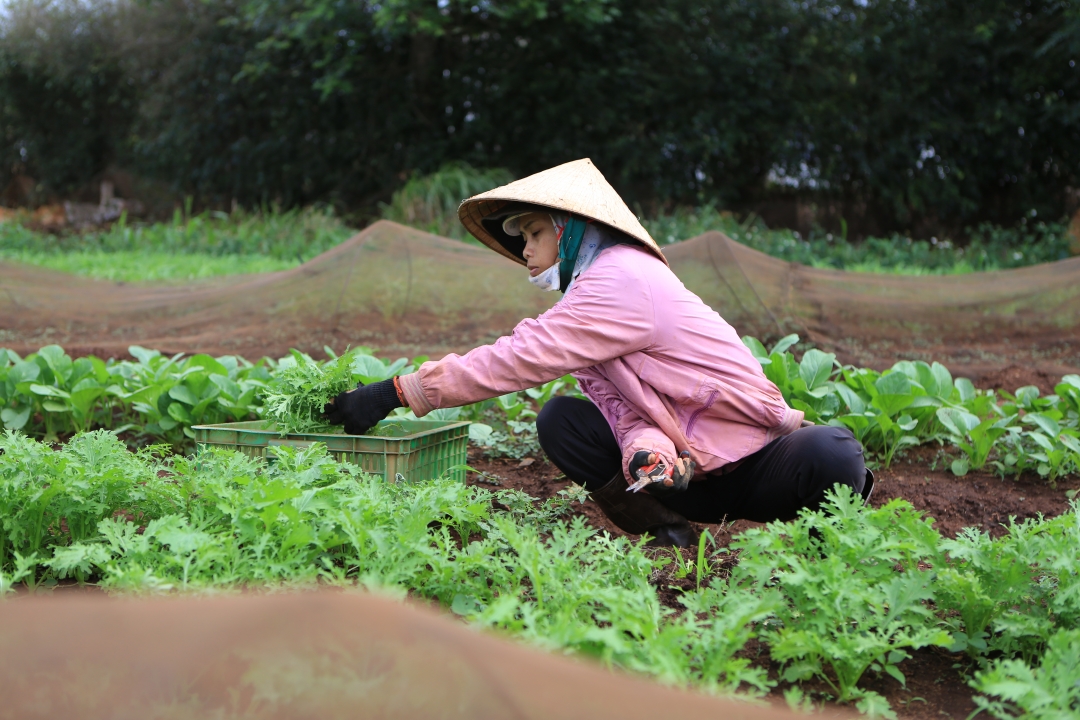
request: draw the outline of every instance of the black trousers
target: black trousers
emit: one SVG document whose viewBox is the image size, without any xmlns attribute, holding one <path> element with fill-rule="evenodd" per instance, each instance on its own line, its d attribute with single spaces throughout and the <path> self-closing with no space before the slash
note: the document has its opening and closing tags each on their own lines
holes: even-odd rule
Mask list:
<svg viewBox="0 0 1080 720">
<path fill-rule="evenodd" d="M 794 519 L 801 508 L 818 508 L 827 490 L 836 485 L 847 485 L 861 493 L 865 482 L 865 464 L 861 445 L 847 429 L 828 426 L 809 426 L 777 439 L 743 460 L 738 467 L 724 474 L 714 474 L 701 481 L 692 481 L 685 492 L 658 498 L 664 505 L 695 522 L 712 523 L 745 519 L 760 522 Z M 587 400 L 555 396 L 543 407 L 537 419 L 538 439 L 547 456 L 568 478 L 590 490 L 597 490 L 622 472 L 621 451 L 611 429 L 599 409 Z"/>
</svg>

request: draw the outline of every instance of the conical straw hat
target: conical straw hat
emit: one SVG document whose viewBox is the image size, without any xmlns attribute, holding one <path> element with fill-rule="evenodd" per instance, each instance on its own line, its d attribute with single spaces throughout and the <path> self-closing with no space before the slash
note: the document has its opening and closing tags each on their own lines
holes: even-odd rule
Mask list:
<svg viewBox="0 0 1080 720">
<path fill-rule="evenodd" d="M 513 203 L 543 206 L 585 217 L 605 224 L 622 232 L 641 243 L 667 264 L 667 261 L 659 247 L 618 194 L 589 159 L 585 158 L 567 163 L 472 197 L 462 202 L 458 210 L 459 217 L 465 228 L 480 241 L 497 252 L 521 264 L 526 264 L 518 248 L 525 245 L 521 237 L 512 237 L 502 232 L 501 223 L 483 221 Z"/>
</svg>

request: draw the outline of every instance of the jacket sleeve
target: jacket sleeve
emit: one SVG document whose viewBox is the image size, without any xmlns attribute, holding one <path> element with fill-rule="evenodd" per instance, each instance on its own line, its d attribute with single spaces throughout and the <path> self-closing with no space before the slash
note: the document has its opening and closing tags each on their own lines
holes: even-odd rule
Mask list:
<svg viewBox="0 0 1080 720">
<path fill-rule="evenodd" d="M 587 368 L 574 374 L 584 392 L 601 410 L 612 427 L 622 453 L 622 464 L 624 475 L 630 483 L 634 481 L 629 472 L 629 462 L 635 453 L 642 450 L 658 453 L 665 464 L 672 466 L 677 456 L 675 444 L 661 429 L 639 414 L 625 402 L 613 383 L 593 368 Z"/>
<path fill-rule="evenodd" d="M 424 363 L 418 372 L 400 377 L 400 385 L 411 409 L 419 418 L 435 408 L 460 406 L 536 386 L 574 372 L 648 347 L 653 341 L 655 324 L 651 296 L 647 283 L 640 283 L 632 292 L 627 292 L 628 279 L 614 262 L 603 265 L 599 262 L 579 278 L 574 287 L 560 302 L 537 318 L 521 321 L 510 336 L 503 336 L 493 344 L 477 348 L 464 355 L 450 354 L 438 361 Z"/>
</svg>

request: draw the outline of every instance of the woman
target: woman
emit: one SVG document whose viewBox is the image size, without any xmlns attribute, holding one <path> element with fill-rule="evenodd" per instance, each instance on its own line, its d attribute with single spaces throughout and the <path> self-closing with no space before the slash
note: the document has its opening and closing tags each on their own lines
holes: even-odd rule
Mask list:
<svg viewBox="0 0 1080 720">
<path fill-rule="evenodd" d="M 762 522 L 793 519 L 801 508 L 816 508 L 833 485 L 847 485 L 868 498 L 873 481 L 864 464 L 861 446 L 847 429 L 803 423 L 803 413 L 789 407 L 730 325 L 680 283 L 653 239 L 588 159 L 571 162 L 464 201 L 458 213 L 464 225 L 480 242 L 529 268 L 529 282 L 542 289 L 565 292 L 561 300 L 537 318 L 522 320 L 510 335 L 461 356 L 454 354 L 423 364 L 417 372 L 341 394 L 326 409 L 328 419 L 352 434 L 362 434 L 396 407 L 406 405 L 420 418 L 435 408 L 459 406 L 536 386 L 571 372 L 590 401 L 556 396 L 544 406 L 537 419 L 538 439 L 549 459 L 570 479 L 584 486 L 613 523 L 628 533 L 652 535 L 654 544 L 689 546 L 696 540 L 687 520 L 709 523 L 746 519 Z"/>
</svg>

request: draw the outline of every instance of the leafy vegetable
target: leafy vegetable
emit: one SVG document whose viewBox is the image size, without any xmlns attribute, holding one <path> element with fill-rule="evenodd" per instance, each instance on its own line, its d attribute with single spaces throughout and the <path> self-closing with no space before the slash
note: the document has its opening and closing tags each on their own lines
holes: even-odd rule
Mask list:
<svg viewBox="0 0 1080 720">
<path fill-rule="evenodd" d="M 0 426 L 55 440 L 93 428 L 111 428 L 135 434 L 140 442 L 164 440 L 178 450 L 192 447 L 192 426 L 267 417 L 294 431 L 334 431 L 318 417 L 323 402 L 343 390 L 413 371 L 426 357 L 388 361 L 374 356 L 369 348 L 356 348 L 339 359 L 327 348 L 328 361 L 317 361 L 298 351 L 279 361 L 264 359 L 255 364 L 235 356 L 167 356 L 135 345 L 128 349 L 136 361 L 104 361 L 92 356 L 73 360 L 58 346 L 47 346 L 25 358 L 0 348 Z M 1053 482 L 1080 471 L 1080 375 L 1065 375 L 1053 395 L 1041 396 L 1037 388 L 1026 387 L 1010 392 L 977 390 L 967 378 L 955 378 L 939 363 L 901 361 L 885 372 L 839 365 L 833 355 L 810 348 L 797 361 L 791 351 L 799 337 L 790 334 L 769 350 L 750 336 L 743 340 L 792 407 L 802 410 L 810 421 L 849 428 L 873 459 L 888 465 L 906 447 L 928 442 L 950 443 L 958 454 L 950 465 L 957 476 L 989 466 L 1002 475 L 1033 471 Z M 534 420 L 539 409 L 555 395 L 581 395 L 574 380 L 568 375 L 543 385 L 460 408 L 439 409 L 433 419 L 464 419 L 478 424 L 471 436 L 491 456 L 522 457 L 538 453 Z M 395 414 L 411 417 L 407 410 Z"/>
<path fill-rule="evenodd" d="M 884 697 L 856 686 L 865 671 L 885 672 L 902 684 L 906 681 L 898 665 L 909 656 L 908 650 L 931 645 L 949 645 L 952 637 L 940 627 L 926 602 L 932 599 L 934 574 L 919 570 L 919 562 L 932 555 L 939 537 L 924 518 L 903 501 L 893 501 L 881 509 L 863 510 L 861 499 L 844 486 L 836 494 L 827 510 L 802 513 L 793 523 L 774 523 L 765 529 L 745 531 L 731 546 L 742 551 L 739 564 L 732 573 L 731 584 L 764 592 L 776 589 L 783 600 L 776 613 L 777 626 L 762 633 L 773 658 L 784 663 L 783 678 L 791 682 L 818 676 L 834 689 L 838 701 L 855 701 L 866 713 L 890 715 Z"/>
<path fill-rule="evenodd" d="M 265 393 L 264 404 L 264 417 L 276 424 L 281 433 L 305 433 L 334 432 L 336 427 L 327 423 L 322 417 L 324 406 L 339 394 L 356 387 L 351 364 L 355 353 L 347 353 L 322 364 L 318 363 L 306 354 L 293 350 L 292 356 L 279 362 L 277 370 Z"/>
<path fill-rule="evenodd" d="M 976 704 L 996 718 L 1007 720 L 1021 716 L 1035 720 L 1054 720 L 1077 717 L 1080 712 L 1080 630 L 1059 630 L 1049 639 L 1046 653 L 1039 664 L 1033 667 L 1019 659 L 1001 659 L 994 662 L 991 667 L 976 674 L 972 686 L 987 695 L 975 697 Z"/>
<path fill-rule="evenodd" d="M 1034 470 L 1053 483 L 1057 478 L 1080 471 L 1080 376 L 1066 375 L 1051 396 L 1040 397 L 1036 387 L 1019 388 L 1015 396 L 1005 392 L 986 391 L 978 390 L 965 378 L 954 379 L 941 363 L 901 361 L 885 372 L 838 365 L 834 356 L 809 348 L 798 362 L 788 349 L 798 342 L 798 335 L 789 335 L 767 351 L 759 340 L 748 336 L 742 339 L 761 364 L 765 375 L 776 384 L 792 407 L 803 411 L 810 421 L 849 428 L 869 453 L 889 465 L 900 449 L 930 441 L 948 441 L 963 454 L 950 465 L 957 476 L 989 465 L 1003 474 Z"/>
<path fill-rule="evenodd" d="M 444 477 L 431 482 L 391 484 L 331 458 L 324 445 L 273 448 L 274 462 L 221 450 L 205 450 L 197 459 L 163 455 L 153 448 L 132 454 L 111 432 L 80 433 L 59 449 L 10 431 L 0 436 L 0 595 L 22 582 L 31 591 L 69 577 L 125 594 L 327 585 L 388 587 L 435 601 L 470 622 L 671 682 L 716 691 L 763 694 L 777 683 L 742 650 L 755 638 L 782 668 L 790 700 L 807 697 L 797 684 L 814 677 L 831 686 L 834 697 L 875 716 L 893 716 L 884 698 L 860 684 L 867 671 L 904 682 L 904 663 L 913 649 L 933 644 L 965 649 L 980 661 L 995 657 L 973 681 L 986 708 L 1003 719 L 1024 711 L 1036 717 L 1063 717 L 1076 709 L 1077 670 L 1075 627 L 1080 621 L 1080 513 L 1023 522 L 998 539 L 970 532 L 954 541 L 942 539 L 924 516 L 901 499 L 868 511 L 849 490 L 830 495 L 822 509 L 743 533 L 731 546 L 739 558 L 727 578 L 712 572 L 704 535 L 693 560 L 674 574 L 695 574 L 695 584 L 684 588 L 682 613 L 661 606 L 653 579 L 666 561 L 627 539 L 603 535 L 565 514 L 584 494 L 578 489 L 539 503 L 517 490 L 489 491 Z"/>
</svg>

